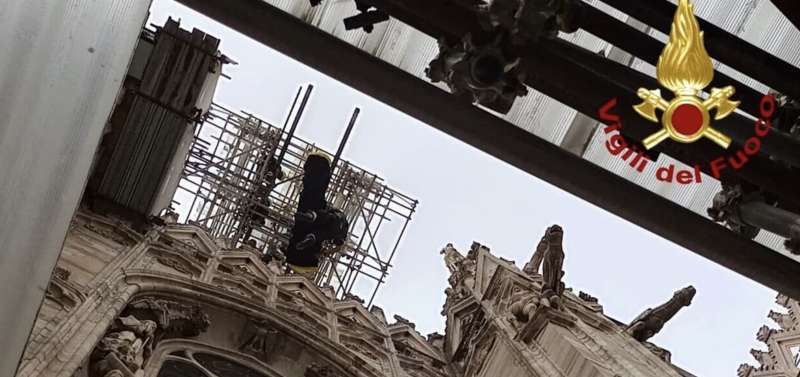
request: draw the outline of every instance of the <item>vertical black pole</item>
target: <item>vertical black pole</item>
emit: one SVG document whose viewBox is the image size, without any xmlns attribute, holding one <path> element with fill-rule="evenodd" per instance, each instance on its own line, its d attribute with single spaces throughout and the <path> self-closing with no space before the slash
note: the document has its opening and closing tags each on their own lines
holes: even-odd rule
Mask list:
<svg viewBox="0 0 800 377">
<path fill-rule="evenodd" d="M 301 102 L 296 115 L 288 132 L 286 136 L 286 140 L 278 156 L 277 160 L 278 166 L 280 166 L 287 152 L 297 127 L 302 116 L 311 94 L 312 94 L 314 87 L 313 85 L 309 84 Z M 275 177 L 273 177 L 273 185 Z"/>
<path fill-rule="evenodd" d="M 358 119 L 360 112 L 360 108 L 355 108 L 348 125 L 342 138 L 331 166 L 331 172 L 333 173 L 341 157 L 343 150 Z"/>
</svg>

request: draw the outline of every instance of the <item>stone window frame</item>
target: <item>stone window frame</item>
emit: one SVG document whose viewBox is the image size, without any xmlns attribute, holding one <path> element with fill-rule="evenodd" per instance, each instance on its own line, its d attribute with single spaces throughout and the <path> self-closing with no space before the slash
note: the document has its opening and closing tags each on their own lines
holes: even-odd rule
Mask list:
<svg viewBox="0 0 800 377">
<path fill-rule="evenodd" d="M 257 372 L 264 377 L 285 377 L 268 365 L 263 363 L 251 356 L 235 350 L 222 348 L 206 343 L 192 340 L 182 339 L 168 340 L 161 342 L 154 352 L 148 365 L 145 369 L 144 377 L 157 377 L 165 362 L 169 360 L 177 361 L 187 363 L 201 370 L 208 377 L 232 377 L 230 376 L 220 376 L 215 374 L 198 362 L 191 358 L 191 354 L 198 353 L 209 354 L 226 359 Z M 189 356 L 189 358 L 173 355 L 178 352 L 183 352 Z"/>
</svg>

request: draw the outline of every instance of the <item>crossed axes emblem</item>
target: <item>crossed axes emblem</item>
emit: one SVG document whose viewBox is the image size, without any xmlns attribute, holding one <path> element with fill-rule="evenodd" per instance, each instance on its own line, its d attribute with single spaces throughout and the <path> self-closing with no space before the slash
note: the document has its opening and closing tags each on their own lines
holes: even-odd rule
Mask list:
<svg viewBox="0 0 800 377">
<path fill-rule="evenodd" d="M 704 100 L 694 95 L 678 95 L 670 103 L 663 98 L 659 89 L 651 90 L 640 88 L 637 93 L 644 102 L 634 107 L 641 116 L 655 123 L 660 123 L 656 110 L 664 112 L 662 129 L 646 138 L 643 142 L 645 148 L 650 149 L 668 138 L 685 143 L 691 143 L 703 137 L 708 138 L 726 150 L 731 145 L 731 138 L 710 126 L 710 111 L 716 109 L 715 120 L 720 120 L 728 116 L 735 111 L 740 102 L 730 100 L 736 90 L 731 86 L 721 89 L 713 88 L 708 99 Z"/>
<path fill-rule="evenodd" d="M 650 149 L 669 138 L 682 143 L 691 143 L 705 137 L 727 150 L 731 143 L 731 138 L 711 126 L 710 112 L 716 109 L 715 120 L 721 120 L 734 112 L 741 102 L 730 100 L 736 91 L 731 85 L 721 89 L 712 88 L 709 96 L 704 101 L 698 94 L 712 82 L 714 73 L 713 63 L 705 48 L 703 37 L 690 0 L 679 0 L 670 35 L 670 40 L 659 59 L 657 66 L 657 77 L 660 84 L 675 93 L 675 98 L 669 102 L 663 98 L 659 89 L 651 90 L 640 88 L 637 94 L 644 102 L 633 107 L 641 116 L 655 123 L 660 123 L 656 110 L 664 112 L 661 119 L 662 129 L 643 140 L 645 148 Z"/>
</svg>

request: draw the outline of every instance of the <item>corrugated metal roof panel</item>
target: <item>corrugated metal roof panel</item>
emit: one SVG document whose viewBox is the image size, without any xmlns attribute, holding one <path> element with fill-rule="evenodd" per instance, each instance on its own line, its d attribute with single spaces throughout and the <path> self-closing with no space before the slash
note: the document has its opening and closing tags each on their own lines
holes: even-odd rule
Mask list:
<svg viewBox="0 0 800 377">
<path fill-rule="evenodd" d="M 706 1 L 696 2 L 696 13 L 701 17 L 730 32 L 796 65 L 800 65 L 800 34 L 768 0 L 748 0 L 735 8 L 721 2 Z M 438 52 L 438 45 L 434 39 L 396 20 L 388 22 L 384 32 L 380 32 L 380 41 L 372 44 L 374 48 L 365 46 L 371 44 L 355 43 L 352 34 L 342 34 L 337 26 L 345 16 L 341 9 L 328 6 L 321 10 L 315 24 L 339 37 L 372 53 L 384 60 L 424 79 L 424 70 Z M 655 179 L 654 172 L 638 173 L 624 161 L 610 154 L 605 147 L 606 136 L 599 127 L 591 139 L 583 157 L 608 170 L 704 216 L 714 196 L 720 189 L 720 184 L 709 177 L 704 177 L 703 183 L 690 185 L 666 184 Z M 528 96 L 518 99 L 509 113 L 502 117 L 508 121 L 551 142 L 560 144 L 578 112 L 532 89 Z M 561 37 L 592 51 L 608 50 L 609 44 L 582 31 Z M 720 70 L 763 92 L 767 90 L 765 86 L 723 65 L 719 65 Z M 783 251 L 782 241 L 780 237 L 762 232 L 757 241 L 771 248 Z M 586 0 L 591 4 L 625 22 L 628 16 L 597 0 Z M 655 77 L 655 67 L 636 58 L 631 67 Z M 303 14 L 298 6 L 291 8 L 286 4 L 297 3 L 291 0 L 267 0 L 273 4 L 277 4 L 284 9 L 292 9 L 293 14 Z M 659 40 L 666 43 L 667 35 L 652 29 L 648 33 Z M 673 163 L 684 166 L 665 155 L 658 163 L 651 166 Z"/>
</svg>

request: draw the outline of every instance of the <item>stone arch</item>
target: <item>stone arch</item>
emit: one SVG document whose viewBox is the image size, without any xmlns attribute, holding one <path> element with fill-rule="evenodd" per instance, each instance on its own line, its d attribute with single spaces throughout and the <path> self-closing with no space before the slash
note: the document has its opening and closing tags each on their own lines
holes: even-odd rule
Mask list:
<svg viewBox="0 0 800 377">
<path fill-rule="evenodd" d="M 267 305 L 262 301 L 229 294 L 217 287 L 178 276 L 140 270 L 129 272 L 124 279 L 127 283 L 137 287 L 131 301 L 147 296 L 155 296 L 189 301 L 202 306 L 211 312 L 211 324 L 207 334 L 202 335 L 193 341 L 221 349 L 227 349 L 239 354 L 241 348 L 247 340 L 247 327 L 266 326 L 269 330 L 278 332 L 277 338 L 293 341 L 294 352 L 301 350 L 320 362 L 322 368 L 329 368 L 332 376 L 343 375 L 365 377 L 376 377 L 384 375 L 368 364 L 364 363 L 358 355 L 340 345 L 331 335 L 333 323 L 318 323 L 330 331 L 316 332 L 297 318 L 292 317 L 295 313 Z M 223 311 L 231 316 L 225 321 L 229 327 L 223 331 L 215 323 L 214 316 L 219 317 Z M 303 366 L 312 366 L 308 357 L 303 360 Z M 238 327 L 240 332 L 237 336 L 231 326 Z M 227 343 L 219 344 L 218 340 L 224 338 Z M 260 361 L 261 364 L 270 365 L 269 362 Z M 271 350 L 264 348 L 264 352 L 268 354 Z M 251 354 L 251 358 L 260 359 Z M 264 347 L 270 347 L 266 342 Z M 220 334 L 227 333 L 227 337 Z"/>
<path fill-rule="evenodd" d="M 155 351 L 149 364 L 144 373 L 144 377 L 157 377 L 167 361 L 173 360 L 191 364 L 205 373 L 207 377 L 229 377 L 224 376 L 205 365 L 202 360 L 197 360 L 197 355 L 213 355 L 236 364 L 253 371 L 253 376 L 272 377 L 284 377 L 280 373 L 251 355 L 219 347 L 201 342 L 185 339 L 178 339 L 162 342 Z"/>
</svg>

